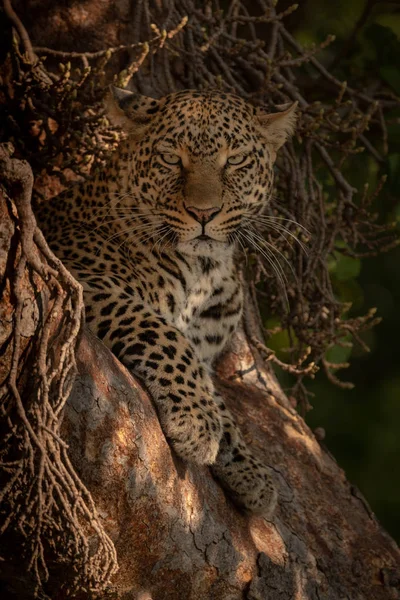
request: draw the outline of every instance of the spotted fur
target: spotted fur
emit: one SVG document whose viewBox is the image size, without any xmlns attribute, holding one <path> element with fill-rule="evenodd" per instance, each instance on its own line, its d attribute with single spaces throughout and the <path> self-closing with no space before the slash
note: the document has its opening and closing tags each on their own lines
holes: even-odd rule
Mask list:
<svg viewBox="0 0 400 600">
<path fill-rule="evenodd" d="M 240 505 L 252 511 L 271 514 L 277 495 L 268 469 L 255 458 L 245 444 L 238 428 L 220 396 L 215 392 L 211 376 L 213 362 L 236 329 L 242 313 L 242 293 L 235 261 L 236 242 L 245 213 L 260 211 L 269 198 L 273 182 L 273 164 L 278 150 L 292 131 L 294 124 L 294 107 L 271 115 L 253 107 L 237 96 L 214 91 L 206 92 L 185 91 L 170 95 L 158 101 L 115 89 L 111 112 L 114 119 L 128 134 L 106 168 L 91 180 L 64 193 L 41 211 L 39 221 L 51 246 L 84 287 L 87 323 L 121 361 L 144 381 L 154 400 L 163 430 L 175 452 L 189 462 L 212 465 L 213 472 Z"/>
</svg>

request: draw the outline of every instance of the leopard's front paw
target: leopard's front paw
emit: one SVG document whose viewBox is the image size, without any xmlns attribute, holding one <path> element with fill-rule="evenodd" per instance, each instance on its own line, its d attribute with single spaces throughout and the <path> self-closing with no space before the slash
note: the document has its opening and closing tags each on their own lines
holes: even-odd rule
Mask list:
<svg viewBox="0 0 400 600">
<path fill-rule="evenodd" d="M 217 408 L 211 400 L 206 407 L 202 409 L 187 405 L 185 406 L 173 406 L 167 414 L 161 415 L 161 422 L 163 430 L 167 438 L 174 450 L 180 457 L 189 462 L 193 462 L 199 464 L 213 464 L 217 456 L 222 433 L 221 419 Z"/>
<path fill-rule="evenodd" d="M 216 462 L 212 467 L 212 471 L 226 489 L 234 501 L 241 507 L 250 512 L 261 515 L 267 518 L 271 517 L 276 507 L 278 495 L 270 470 L 250 454 L 248 450 L 244 451 L 236 451 L 230 456 L 222 449 L 217 457 Z"/>
</svg>

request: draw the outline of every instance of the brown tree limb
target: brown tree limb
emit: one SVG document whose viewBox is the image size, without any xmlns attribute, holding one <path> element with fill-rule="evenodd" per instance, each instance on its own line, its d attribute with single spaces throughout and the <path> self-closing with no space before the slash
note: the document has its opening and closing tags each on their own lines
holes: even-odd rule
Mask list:
<svg viewBox="0 0 400 600">
<path fill-rule="evenodd" d="M 10 0 L 3 0 L 3 5 L 4 11 L 6 15 L 10 20 L 13 24 L 17 31 L 23 43 L 26 52 L 31 63 L 34 65 L 37 59 L 32 47 L 31 41 L 28 33 L 22 22 L 16 13 L 13 8 Z"/>
</svg>

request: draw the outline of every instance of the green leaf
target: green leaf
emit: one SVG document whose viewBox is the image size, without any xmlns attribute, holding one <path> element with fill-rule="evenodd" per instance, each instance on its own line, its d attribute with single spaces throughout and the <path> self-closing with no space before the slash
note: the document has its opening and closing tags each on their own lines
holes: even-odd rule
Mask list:
<svg viewBox="0 0 400 600">
<path fill-rule="evenodd" d="M 376 16 L 375 22 L 380 25 L 389 28 L 395 34 L 400 42 L 400 14 L 391 14 L 384 14 Z"/>
<path fill-rule="evenodd" d="M 335 253 L 335 257 L 329 261 L 329 269 L 335 276 L 338 281 L 347 281 L 354 278 L 358 277 L 361 267 L 361 261 L 358 259 L 350 257 L 337 253 Z"/>
<path fill-rule="evenodd" d="M 393 89 L 396 93 L 400 94 L 400 73 L 399 68 L 393 65 L 389 65 L 385 66 L 380 66 L 380 73 L 382 77 Z"/>
<path fill-rule="evenodd" d="M 350 356 L 352 351 L 352 347 L 342 347 L 338 345 L 335 345 L 327 351 L 326 355 L 327 361 L 338 364 L 339 363 L 343 363 L 347 362 Z M 351 342 L 351 336 L 348 336 L 345 341 Z"/>
</svg>

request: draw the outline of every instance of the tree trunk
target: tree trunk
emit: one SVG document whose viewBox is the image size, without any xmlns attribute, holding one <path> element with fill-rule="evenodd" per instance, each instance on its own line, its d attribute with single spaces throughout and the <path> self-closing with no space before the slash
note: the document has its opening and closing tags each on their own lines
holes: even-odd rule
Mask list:
<svg viewBox="0 0 400 600">
<path fill-rule="evenodd" d="M 280 495 L 278 510 L 270 521 L 241 514 L 229 500 L 207 469 L 185 464 L 174 455 L 164 438 L 149 396 L 109 351 L 90 332 L 85 332 L 78 353 L 78 376 L 65 412 L 63 431 L 73 463 L 91 492 L 106 529 L 116 546 L 120 568 L 113 581 L 116 598 L 166 600 L 197 599 L 240 600 L 298 599 L 317 600 L 385 600 L 398 597 L 400 554 L 395 544 L 379 525 L 365 500 L 351 484 L 330 454 L 321 446 L 303 420 L 290 405 L 269 369 L 262 366 L 250 351 L 241 333 L 237 335 L 231 348 L 218 366 L 217 385 L 245 434 L 246 440 L 275 471 Z"/>
<path fill-rule="evenodd" d="M 245 435 L 246 441 L 266 464 L 274 470 L 279 491 L 278 509 L 270 521 L 243 514 L 232 504 L 208 469 L 185 464 L 174 455 L 164 437 L 149 395 L 107 348 L 85 329 L 77 353 L 78 374 L 64 412 L 61 431 L 72 465 L 91 495 L 97 508 L 95 515 L 105 532 L 104 537 L 96 527 L 92 538 L 100 537 L 108 553 L 108 536 L 115 544 L 119 568 L 100 597 L 121 600 L 292 600 L 384 600 L 400 598 L 400 553 L 392 539 L 383 531 L 363 497 L 347 480 L 333 458 L 318 441 L 283 393 L 270 367 L 249 347 L 244 330 L 237 333 L 230 348 L 217 365 L 216 383 Z M 91 25 L 84 38 L 76 24 L 77 3 L 61 3 L 54 8 L 50 18 L 39 2 L 25 21 L 37 44 L 51 46 L 55 34 L 64 49 L 95 49 L 127 41 L 131 26 L 108 27 L 106 43 L 99 31 L 113 5 L 113 18 L 127 19 L 130 9 L 129 2 L 106 3 L 85 2 Z M 18 553 L 19 538 L 15 538 L 8 549 L 2 549 L 2 598 L 33 598 L 35 585 L 30 577 L 10 555 Z M 31 273 L 26 267 L 21 288 L 30 297 L 22 331 L 26 348 L 32 351 L 37 325 L 36 311 L 40 307 L 44 321 L 50 309 L 32 285 Z M 1 212 L 2 252 L 1 275 L 13 265 L 19 236 L 17 225 L 22 223 L 2 198 Z M 3 343 L 10 334 L 16 299 L 3 290 L 0 310 L 7 332 L 0 339 Z M 21 395 L 29 390 L 28 374 L 37 357 L 27 350 L 19 366 L 19 387 Z M 64 596 L 57 586 L 58 581 L 72 576 L 67 570 L 64 575 L 57 571 L 57 577 L 51 571 L 48 590 L 51 598 L 61 600 Z M 89 600 L 94 593 L 82 590 L 75 597 Z M 6 354 L 3 364 L 6 375 L 11 357 Z M 15 2 L 21 9 L 27 3 Z M 89 45 L 76 47 L 86 40 Z"/>
</svg>

